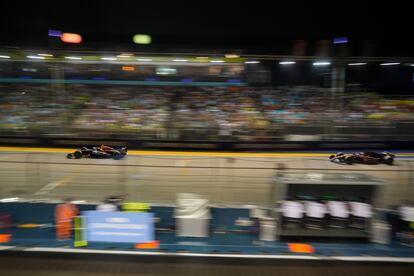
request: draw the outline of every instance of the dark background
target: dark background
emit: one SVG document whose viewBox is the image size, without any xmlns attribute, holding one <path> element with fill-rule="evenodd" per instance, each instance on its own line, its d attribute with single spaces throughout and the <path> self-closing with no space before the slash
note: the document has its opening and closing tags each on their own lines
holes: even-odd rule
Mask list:
<svg viewBox="0 0 414 276">
<path fill-rule="evenodd" d="M 410 1 L 302 1 L 296 0 L 282 1 L 125 1 L 5 1 L 1 11 L 1 32 L 0 47 L 43 47 L 81 49 L 100 49 L 146 51 L 181 51 L 193 49 L 210 51 L 231 49 L 238 50 L 242 53 L 254 53 L 293 54 L 293 48 L 297 40 L 304 40 L 305 55 L 317 55 L 321 40 L 330 40 L 335 37 L 347 36 L 349 40 L 345 54 L 371 56 L 410 56 L 414 44 L 411 38 L 412 26 Z M 63 45 L 56 38 L 50 39 L 47 35 L 47 29 L 52 29 L 80 33 L 85 41 L 80 45 Z M 152 34 L 153 42 L 150 46 L 134 45 L 131 39 L 135 33 Z M 329 54 L 339 54 L 339 50 L 331 49 Z"/>
</svg>

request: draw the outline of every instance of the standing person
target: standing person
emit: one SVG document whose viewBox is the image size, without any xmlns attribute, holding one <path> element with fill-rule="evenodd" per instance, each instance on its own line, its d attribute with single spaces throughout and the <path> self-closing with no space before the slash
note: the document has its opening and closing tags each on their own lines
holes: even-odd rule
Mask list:
<svg viewBox="0 0 414 276">
<path fill-rule="evenodd" d="M 327 208 L 330 215 L 330 221 L 329 226 L 335 228 L 346 228 L 348 225 L 348 220 L 350 216 L 350 212 L 347 205 L 344 201 L 334 200 L 329 200 L 327 203 Z"/>
<path fill-rule="evenodd" d="M 315 199 L 317 200 L 311 200 L 305 201 L 306 222 L 306 226 L 311 229 L 316 229 L 321 230 L 324 226 L 324 220 L 327 212 L 327 208 L 324 202 L 322 202 L 322 200 Z"/>
<path fill-rule="evenodd" d="M 289 199 L 283 201 L 281 205 L 282 217 L 282 225 L 285 227 L 292 227 L 297 228 L 302 226 L 305 210 L 305 208 L 302 202 L 298 200 L 294 200 L 293 198 L 287 198 Z"/>
<path fill-rule="evenodd" d="M 71 238 L 71 235 L 73 227 L 72 222 L 73 222 L 73 218 L 79 214 L 79 211 L 77 207 L 73 204 L 72 204 L 70 199 L 65 199 L 63 203 L 57 205 L 55 209 L 55 218 L 56 232 L 56 236 L 58 240 L 66 240 Z"/>
<path fill-rule="evenodd" d="M 366 202 L 365 198 L 361 198 L 359 201 L 355 200 L 351 201 L 348 203 L 350 207 L 351 217 L 351 227 L 358 228 L 366 228 L 368 225 L 369 220 L 370 220 L 373 215 L 372 206 L 368 203 Z"/>
</svg>

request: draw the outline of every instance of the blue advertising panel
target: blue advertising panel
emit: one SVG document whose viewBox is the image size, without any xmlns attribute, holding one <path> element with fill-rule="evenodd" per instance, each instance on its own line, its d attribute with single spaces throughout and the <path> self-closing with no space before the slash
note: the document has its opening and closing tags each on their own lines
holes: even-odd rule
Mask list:
<svg viewBox="0 0 414 276">
<path fill-rule="evenodd" d="M 138 243 L 150 242 L 154 240 L 154 232 L 153 213 L 148 213 L 116 212 L 87 211 L 82 213 L 86 218 L 87 240 L 91 242 L 115 242 Z"/>
</svg>

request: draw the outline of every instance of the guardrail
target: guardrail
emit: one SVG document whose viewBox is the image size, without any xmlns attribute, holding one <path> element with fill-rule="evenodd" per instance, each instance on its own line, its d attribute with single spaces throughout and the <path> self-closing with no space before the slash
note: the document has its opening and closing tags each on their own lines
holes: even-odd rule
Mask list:
<svg viewBox="0 0 414 276">
<path fill-rule="evenodd" d="M 7 146 L 36 147 L 44 147 L 69 148 L 84 146 L 94 146 L 103 144 L 115 146 L 126 146 L 130 149 L 153 149 L 170 150 L 233 151 L 264 151 L 321 150 L 331 150 L 336 151 L 340 150 L 365 149 L 390 150 L 414 150 L 414 137 L 411 139 L 400 137 L 387 137 L 389 138 L 381 141 L 381 137 L 357 137 L 352 136 L 355 140 L 346 139 L 347 136 L 338 134 L 335 139 L 329 140 L 325 140 L 324 134 L 320 136 L 302 135 L 289 135 L 289 141 L 280 140 L 237 141 L 224 139 L 207 141 L 201 140 L 174 140 L 140 139 L 131 135 L 122 137 L 110 136 L 106 137 L 102 136 L 35 136 L 26 136 L 4 135 L 0 136 L 0 146 Z"/>
</svg>

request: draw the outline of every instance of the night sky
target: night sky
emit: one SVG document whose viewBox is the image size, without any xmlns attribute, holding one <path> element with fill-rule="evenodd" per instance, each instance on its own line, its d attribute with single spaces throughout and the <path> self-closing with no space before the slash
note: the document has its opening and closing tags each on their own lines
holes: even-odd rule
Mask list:
<svg viewBox="0 0 414 276">
<path fill-rule="evenodd" d="M 180 1 L 83 1 L 38 1 L 31 3 L 5 1 L 1 11 L 1 32 L 0 47 L 18 46 L 23 47 L 41 47 L 87 49 L 112 49 L 141 50 L 142 46 L 133 45 L 131 41 L 132 34 L 145 33 L 152 35 L 154 43 L 143 50 L 170 51 L 178 48 L 195 49 L 239 49 L 243 52 L 289 54 L 295 40 L 305 40 L 309 46 L 308 54 L 315 54 L 311 46 L 322 40 L 330 40 L 335 37 L 347 36 L 350 41 L 351 55 L 362 55 L 361 48 L 368 43 L 375 48 L 374 55 L 412 56 L 413 43 L 411 38 L 413 25 L 409 1 L 299 1 L 295 0 L 287 1 Z M 47 35 L 47 29 L 52 29 L 80 33 L 84 39 L 82 45 L 71 46 L 51 43 Z"/>
</svg>

